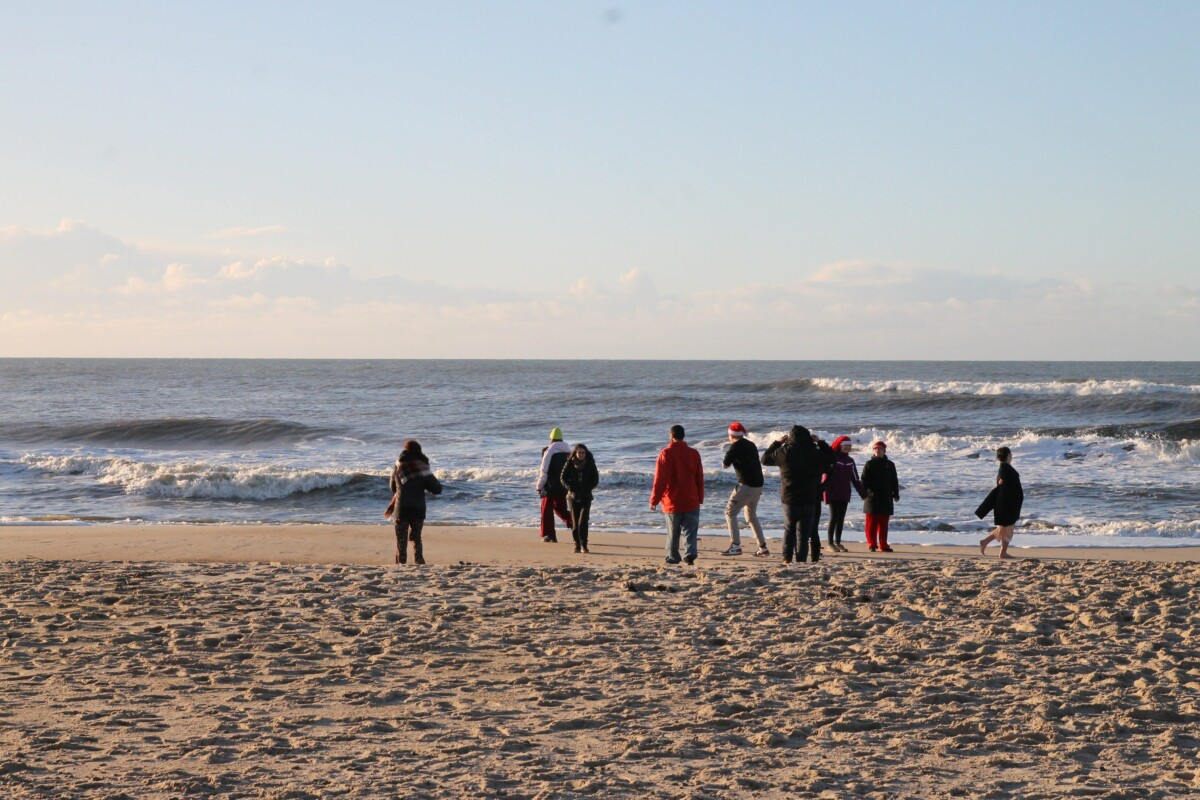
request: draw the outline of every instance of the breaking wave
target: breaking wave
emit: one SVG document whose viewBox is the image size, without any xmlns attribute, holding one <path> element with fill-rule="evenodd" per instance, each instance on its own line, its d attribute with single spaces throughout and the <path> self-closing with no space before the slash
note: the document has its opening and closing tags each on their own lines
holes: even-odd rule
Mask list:
<svg viewBox="0 0 1200 800">
<path fill-rule="evenodd" d="M 1063 380 L 1043 382 L 1000 382 L 889 380 L 865 381 L 842 378 L 815 378 L 808 380 L 791 382 L 798 388 L 814 387 L 825 391 L 836 392 L 905 393 L 924 395 L 1087 397 L 1127 395 L 1200 395 L 1200 385 L 1165 384 L 1138 380 Z"/>
<path fill-rule="evenodd" d="M 196 462 L 161 464 L 121 458 L 79 455 L 62 456 L 27 456 L 21 459 L 27 467 L 55 475 L 93 475 L 99 484 L 121 488 L 126 494 L 157 498 L 244 500 L 276 500 L 322 490 L 352 488 L 377 492 L 382 476 L 350 471 L 324 471 L 268 465 L 250 466 L 230 466 Z"/>
</svg>

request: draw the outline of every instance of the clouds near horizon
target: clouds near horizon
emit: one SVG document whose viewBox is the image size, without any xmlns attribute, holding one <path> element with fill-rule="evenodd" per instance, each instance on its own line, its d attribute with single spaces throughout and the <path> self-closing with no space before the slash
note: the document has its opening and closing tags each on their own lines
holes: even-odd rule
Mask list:
<svg viewBox="0 0 1200 800">
<path fill-rule="evenodd" d="M 862 359 L 1081 359 L 1102 351 L 1111 359 L 1194 359 L 1200 322 L 1200 286 L 1105 283 L 1071 275 L 1032 280 L 906 263 L 848 260 L 799 269 L 787 283 L 740 281 L 734 272 L 724 286 L 658 286 L 649 269 L 620 267 L 602 275 L 578 275 L 540 291 L 492 291 L 392 276 L 363 276 L 332 258 L 315 263 L 281 256 L 240 258 L 226 250 L 204 254 L 182 247 L 174 253 L 160 242 L 150 250 L 77 222 L 65 222 L 53 231 L 38 232 L 12 227 L 0 229 L 0 356 L 151 356 L 423 358 L 442 357 Z"/>
</svg>

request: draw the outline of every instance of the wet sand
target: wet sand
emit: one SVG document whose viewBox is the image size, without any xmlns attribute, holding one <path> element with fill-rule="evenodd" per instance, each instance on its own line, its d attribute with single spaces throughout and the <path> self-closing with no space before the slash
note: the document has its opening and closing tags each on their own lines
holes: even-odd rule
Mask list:
<svg viewBox="0 0 1200 800">
<path fill-rule="evenodd" d="M 543 545 L 532 531 L 430 528 L 427 567 L 391 567 L 391 530 L 381 527 L 240 527 L 0 528 L 0 697 L 0 783 L 13 798 L 624 797 L 630 798 L 857 797 L 1169 798 L 1200 794 L 1200 569 L 1191 548 L 1030 555 L 1004 563 L 956 548 L 905 548 L 885 556 L 857 553 L 789 567 L 752 558 L 719 559 L 720 539 L 705 541 L 696 567 L 662 567 L 659 537 L 597 535 L 593 555 L 583 560 L 567 544 Z"/>
<path fill-rule="evenodd" d="M 23 558 L 224 563 L 258 562 L 292 564 L 392 564 L 396 541 L 389 523 L 377 525 L 174 525 L 0 526 L 0 560 L 18 560 Z M 593 531 L 589 557 L 574 555 L 569 531 L 560 531 L 558 544 L 542 544 L 536 530 L 429 525 L 424 535 L 426 558 L 430 563 L 455 564 L 461 561 L 513 565 L 587 564 L 591 566 L 635 565 L 654 566 L 663 559 L 664 534 L 639 534 Z M 1126 548 L 1053 548 L 1021 546 L 1033 538 L 1017 535 L 1010 551 L 1017 557 L 1102 561 L 1200 561 L 1200 547 Z M 896 545 L 893 554 L 868 554 L 862 542 L 846 541 L 852 553 L 837 555 L 822 551 L 829 560 L 845 559 L 980 558 L 977 547 Z M 729 542 L 725 537 L 701 536 L 701 560 L 716 559 Z M 759 559 L 747 554 L 735 559 L 719 559 L 752 565 L 774 564 L 777 559 Z M 781 552 L 780 540 L 768 541 L 775 555 Z M 989 558 L 998 554 L 999 545 L 991 545 Z"/>
</svg>

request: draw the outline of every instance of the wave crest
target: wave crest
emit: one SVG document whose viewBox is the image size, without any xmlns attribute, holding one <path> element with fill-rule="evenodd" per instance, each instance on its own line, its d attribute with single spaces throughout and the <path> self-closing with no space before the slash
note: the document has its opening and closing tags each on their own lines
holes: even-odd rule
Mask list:
<svg viewBox="0 0 1200 800">
<path fill-rule="evenodd" d="M 1138 380 L 1062 380 L 1043 382 L 1000 382 L 889 380 L 864 381 L 844 378 L 813 378 L 810 385 L 822 390 L 833 392 L 906 393 L 921 395 L 1004 396 L 1068 396 L 1075 397 L 1155 394 L 1200 395 L 1200 385 L 1164 384 Z"/>
<path fill-rule="evenodd" d="M 93 475 L 100 484 L 118 487 L 128 494 L 153 498 L 243 500 L 277 500 L 325 489 L 331 489 L 380 480 L 381 476 L 349 471 L 325 471 L 267 465 L 248 467 L 217 465 L 200 462 L 161 464 L 118 458 L 77 455 L 61 456 L 26 456 L 21 460 L 27 467 L 58 475 Z"/>
</svg>

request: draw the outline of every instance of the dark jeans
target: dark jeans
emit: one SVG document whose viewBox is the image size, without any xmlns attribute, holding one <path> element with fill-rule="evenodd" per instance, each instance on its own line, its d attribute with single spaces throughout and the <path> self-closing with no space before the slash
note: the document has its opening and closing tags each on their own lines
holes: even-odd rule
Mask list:
<svg viewBox="0 0 1200 800">
<path fill-rule="evenodd" d="M 421 509 L 410 509 L 402 507 L 397 511 L 394 525 L 397 545 L 396 563 L 407 564 L 407 543 L 411 540 L 413 544 L 414 561 L 419 564 L 424 563 L 422 541 L 421 537 L 425 518 L 425 511 Z"/>
<path fill-rule="evenodd" d="M 814 502 L 800 505 L 783 505 L 785 520 L 784 559 L 800 562 L 807 560 L 810 548 L 813 563 L 820 559 L 820 541 L 817 527 L 819 504 Z"/>
<path fill-rule="evenodd" d="M 841 544 L 842 534 L 845 517 L 849 503 L 847 502 L 829 502 L 830 518 L 827 531 L 829 544 Z"/>
<path fill-rule="evenodd" d="M 677 513 L 664 513 L 667 527 L 666 559 L 667 563 L 678 563 L 682 560 L 680 554 L 681 535 L 685 537 L 686 547 L 686 555 L 694 559 L 698 557 L 698 530 L 700 509 L 689 512 Z"/>
<path fill-rule="evenodd" d="M 571 517 L 573 522 L 572 532 L 575 545 L 585 548 L 588 546 L 588 525 L 590 517 L 590 511 L 591 501 L 580 501 L 569 498 L 568 503 Z"/>
</svg>

